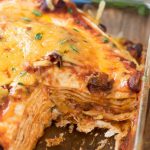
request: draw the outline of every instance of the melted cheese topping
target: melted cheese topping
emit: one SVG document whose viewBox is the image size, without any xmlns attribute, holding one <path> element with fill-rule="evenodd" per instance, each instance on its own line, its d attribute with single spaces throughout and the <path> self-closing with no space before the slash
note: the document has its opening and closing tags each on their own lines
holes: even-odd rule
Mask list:
<svg viewBox="0 0 150 150">
<path fill-rule="evenodd" d="M 91 34 L 91 31 L 82 27 L 75 23 L 74 24 L 74 19 L 71 14 L 67 13 L 66 14 L 50 13 L 46 13 L 42 12 L 36 8 L 39 4 L 27 1 L 12 0 L 14 1 L 6 1 L 1 3 L 0 8 L 0 38 L 1 36 L 0 43 L 0 85 L 9 84 L 14 81 L 18 82 L 22 82 L 26 85 L 30 85 L 35 82 L 34 75 L 28 75 L 22 79 L 22 72 L 24 72 L 24 65 L 28 62 L 34 62 L 40 59 L 44 56 L 54 51 L 60 53 L 64 61 L 68 61 L 83 67 L 85 70 L 89 70 L 95 72 L 104 72 L 108 74 L 110 78 L 115 80 L 114 86 L 114 90 L 124 91 L 128 91 L 127 84 L 127 80 L 134 70 L 127 69 L 120 59 L 123 58 L 132 61 L 136 63 L 134 59 L 125 51 L 114 46 L 115 42 L 104 33 L 103 34 L 100 30 L 99 35 Z M 97 30 L 93 23 L 91 26 Z M 21 75 L 21 79 L 17 77 Z M 13 16 L 11 12 L 13 12 Z"/>
<path fill-rule="evenodd" d="M 125 80 L 121 77 L 123 72 L 128 72 L 125 68 L 123 64 L 121 63 L 119 58 L 112 55 L 120 55 L 120 51 L 112 47 L 111 43 L 104 43 L 103 40 L 104 36 L 94 37 L 91 38 L 91 34 L 82 29 L 68 21 L 65 25 L 57 26 L 61 24 L 61 20 L 58 19 L 51 15 L 41 13 L 40 16 L 36 16 L 34 12 L 35 10 L 30 3 L 20 3 L 20 8 L 17 7 L 19 2 L 14 1 L 10 1 L 0 5 L 0 21 L 2 22 L 0 26 L 0 37 L 1 35 L 0 44 L 0 85 L 11 83 L 17 75 L 19 75 L 23 70 L 23 65 L 27 62 L 33 62 L 40 59 L 40 58 L 53 51 L 56 51 L 62 54 L 64 60 L 65 60 L 88 67 L 92 68 L 98 71 L 106 72 L 109 74 L 115 79 L 119 78 Z M 36 39 L 39 33 L 41 37 L 42 35 L 41 39 Z M 116 72 L 112 72 L 113 69 Z M 11 12 L 13 12 L 13 16 Z M 30 7 L 27 6 L 30 5 Z"/>
</svg>

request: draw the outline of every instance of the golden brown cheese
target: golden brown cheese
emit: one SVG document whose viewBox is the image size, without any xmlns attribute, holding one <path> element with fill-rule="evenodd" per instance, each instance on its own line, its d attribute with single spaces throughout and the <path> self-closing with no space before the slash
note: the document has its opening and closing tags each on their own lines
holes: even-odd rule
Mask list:
<svg viewBox="0 0 150 150">
<path fill-rule="evenodd" d="M 113 47 L 113 43 L 109 42 L 107 44 L 107 38 L 102 35 L 93 36 L 91 39 L 91 33 L 87 32 L 76 24 L 72 24 L 72 21 L 63 21 L 65 25 L 62 27 L 54 25 L 56 24 L 63 24 L 59 19 L 52 15 L 46 15 L 41 12 L 41 16 L 37 16 L 32 12 L 37 10 L 31 7 L 34 4 L 25 7 L 24 3 L 17 9 L 16 6 L 19 2 L 12 1 L 1 4 L 1 12 L 5 12 L 5 16 L 1 17 L 1 21 L 3 21 L 1 27 L 1 32 L 0 53 L 2 54 L 0 57 L 0 74 L 1 76 L 0 81 L 0 85 L 8 84 L 14 80 L 15 76 L 21 73 L 23 69 L 23 65 L 28 61 L 31 62 L 35 61 L 39 59 L 48 53 L 56 51 L 62 54 L 64 60 L 69 61 L 87 68 L 91 68 L 96 71 L 105 72 L 111 76 L 111 78 L 115 79 L 116 88 L 120 90 L 127 84 L 126 81 L 128 77 L 123 75 L 126 73 L 131 75 L 131 71 L 127 69 L 125 65 L 120 61 L 120 57 L 124 57 L 124 54 L 119 51 L 118 49 Z M 41 34 L 43 37 L 39 40 L 35 39 L 37 34 Z M 13 16 L 11 15 L 10 11 L 14 12 Z M 28 3 L 25 4 L 28 5 Z"/>
</svg>

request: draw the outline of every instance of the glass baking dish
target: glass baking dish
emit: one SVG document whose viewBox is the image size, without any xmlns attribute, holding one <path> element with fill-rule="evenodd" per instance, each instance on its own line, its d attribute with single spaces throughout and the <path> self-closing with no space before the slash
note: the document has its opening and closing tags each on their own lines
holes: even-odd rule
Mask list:
<svg viewBox="0 0 150 150">
<path fill-rule="evenodd" d="M 36 150 L 45 150 L 43 149 L 52 150 L 98 150 L 98 145 L 100 144 L 104 150 L 114 149 L 114 141 L 113 137 L 112 137 L 108 139 L 104 138 L 104 133 L 107 131 L 103 129 L 96 129 L 92 132 L 87 134 L 78 132 L 77 133 L 75 125 L 72 133 L 69 132 L 70 128 L 70 126 L 65 127 L 61 128 L 57 128 L 53 123 L 51 127 L 47 128 L 44 135 L 39 141 L 36 147 Z M 126 33 L 129 29 L 126 28 L 131 25 L 132 29 L 135 25 L 132 24 L 132 22 L 127 25 L 125 24 L 130 20 L 131 22 L 131 20 L 130 16 L 137 17 L 139 18 L 135 19 L 134 17 L 134 21 L 139 20 L 139 19 L 144 20 L 145 16 L 144 17 L 140 16 L 136 12 L 132 11 L 134 10 L 110 8 L 105 10 L 102 19 L 102 23 L 106 24 L 107 27 L 108 25 L 108 33 L 109 33 L 117 37 L 125 37 L 130 39 L 131 40 L 138 42 L 142 41 L 147 48 L 147 44 L 148 34 L 145 30 L 145 39 L 141 38 L 142 37 L 137 35 L 141 35 L 141 30 L 138 34 L 136 28 L 135 31 L 137 32 L 131 33 Z M 145 65 L 144 78 L 142 84 L 142 88 L 140 96 L 140 100 L 139 113 L 137 126 L 136 133 L 134 140 L 134 150 L 140 150 L 142 149 L 143 141 L 143 137 L 145 124 L 147 108 L 148 100 L 149 87 L 150 71 L 150 46 L 147 50 L 146 60 Z M 46 144 L 45 139 L 54 137 L 58 137 L 60 134 L 64 134 L 65 141 L 60 144 L 60 145 L 48 148 L 46 148 Z M 121 21 L 122 16 L 127 20 L 123 20 L 123 24 Z M 95 9 L 95 7 L 91 7 L 90 5 L 91 9 Z M 118 20 L 114 20 L 117 16 Z M 119 23 L 122 23 L 122 28 Z M 104 142 L 106 144 L 103 146 Z M 120 22 L 118 21 L 120 18 Z M 136 38 L 139 37 L 139 39 Z M 149 40 L 149 46 L 150 42 Z M 115 29 L 117 28 L 118 30 Z"/>
</svg>

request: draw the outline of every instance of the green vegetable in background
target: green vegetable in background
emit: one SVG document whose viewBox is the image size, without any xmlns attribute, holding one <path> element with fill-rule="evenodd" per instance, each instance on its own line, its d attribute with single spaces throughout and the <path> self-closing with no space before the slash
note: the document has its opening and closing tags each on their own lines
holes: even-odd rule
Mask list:
<svg viewBox="0 0 150 150">
<path fill-rule="evenodd" d="M 129 7 L 127 8 L 132 8 L 136 9 L 139 14 L 143 16 L 145 16 L 149 14 L 150 13 L 150 9 L 146 3 L 143 2 L 145 1 L 139 0 L 129 0 L 131 1 L 127 0 L 105 0 L 108 7 L 114 7 L 121 8 L 125 8 Z M 98 3 L 102 0 L 92 0 L 93 3 Z"/>
</svg>

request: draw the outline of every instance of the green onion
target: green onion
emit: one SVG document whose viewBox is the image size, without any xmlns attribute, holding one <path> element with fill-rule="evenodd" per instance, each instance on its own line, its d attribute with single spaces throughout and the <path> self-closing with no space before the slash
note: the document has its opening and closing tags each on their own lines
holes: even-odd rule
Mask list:
<svg viewBox="0 0 150 150">
<path fill-rule="evenodd" d="M 11 68 L 12 71 L 16 71 L 16 68 L 14 67 Z"/>
<path fill-rule="evenodd" d="M 22 77 L 26 75 L 28 73 L 25 71 L 20 73 L 20 77 Z"/>
<path fill-rule="evenodd" d="M 79 32 L 79 30 L 75 28 L 73 28 L 74 31 Z"/>
<path fill-rule="evenodd" d="M 68 8 L 68 13 L 72 14 L 73 12 L 72 8 Z"/>
<path fill-rule="evenodd" d="M 58 43 L 62 45 L 68 41 L 69 40 L 65 39 L 63 40 L 62 40 Z"/>
<path fill-rule="evenodd" d="M 70 45 L 70 48 L 74 51 L 78 53 L 78 49 L 73 45 Z"/>
<path fill-rule="evenodd" d="M 41 40 L 43 35 L 42 33 L 37 33 L 35 36 L 36 41 L 37 40 Z"/>
<path fill-rule="evenodd" d="M 42 14 L 41 12 L 37 10 L 33 10 L 32 12 L 34 15 L 39 17 L 43 15 Z"/>
<path fill-rule="evenodd" d="M 21 19 L 27 22 L 31 22 L 31 19 L 26 17 L 24 17 Z"/>
<path fill-rule="evenodd" d="M 18 85 L 23 86 L 25 85 L 21 82 L 18 82 Z"/>
<path fill-rule="evenodd" d="M 101 40 L 105 43 L 108 43 L 109 41 L 110 40 L 106 37 L 105 37 Z"/>
</svg>

